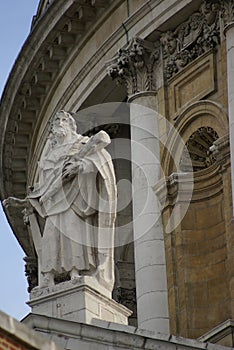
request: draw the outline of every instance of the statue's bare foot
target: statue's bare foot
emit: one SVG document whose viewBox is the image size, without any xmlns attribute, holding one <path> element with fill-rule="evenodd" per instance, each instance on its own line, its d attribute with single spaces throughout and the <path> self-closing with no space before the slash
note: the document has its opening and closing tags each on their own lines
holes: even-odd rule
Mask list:
<svg viewBox="0 0 234 350">
<path fill-rule="evenodd" d="M 73 268 L 70 272 L 70 277 L 72 282 L 77 283 L 75 282 L 79 281 L 81 276 L 79 275 L 79 271 L 75 268 Z"/>
<path fill-rule="evenodd" d="M 54 274 L 51 272 L 47 272 L 49 273 L 43 273 L 42 275 L 42 279 L 40 284 L 40 288 L 49 287 L 54 286 Z"/>
</svg>

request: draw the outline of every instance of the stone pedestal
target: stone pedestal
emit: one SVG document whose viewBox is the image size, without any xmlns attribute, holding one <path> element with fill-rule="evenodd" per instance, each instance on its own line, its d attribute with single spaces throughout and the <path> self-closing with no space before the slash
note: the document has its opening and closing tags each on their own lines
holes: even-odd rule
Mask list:
<svg viewBox="0 0 234 350">
<path fill-rule="evenodd" d="M 95 281 L 91 278 L 87 276 L 79 278 L 79 280 L 67 281 L 51 287 L 39 288 L 35 288 L 31 293 L 28 304 L 32 309 L 32 313 L 82 323 L 91 324 L 94 319 L 96 319 L 128 325 L 128 318 L 132 312 L 125 307 L 111 299 L 110 292 L 99 286 L 95 286 Z"/>
</svg>

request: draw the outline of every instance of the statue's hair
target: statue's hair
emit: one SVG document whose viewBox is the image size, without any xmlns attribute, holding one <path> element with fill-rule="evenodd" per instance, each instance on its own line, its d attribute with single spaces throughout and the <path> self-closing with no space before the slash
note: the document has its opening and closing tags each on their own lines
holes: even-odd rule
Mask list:
<svg viewBox="0 0 234 350">
<path fill-rule="evenodd" d="M 67 119 L 69 123 L 69 125 L 71 129 L 72 136 L 78 135 L 77 134 L 77 126 L 75 121 L 71 114 L 63 110 L 60 110 L 53 116 L 50 122 L 51 126 L 50 133 L 50 137 L 49 137 L 51 141 L 53 147 L 56 143 L 55 136 L 53 130 L 53 125 L 55 120 L 59 114 L 64 114 L 64 115 Z"/>
</svg>

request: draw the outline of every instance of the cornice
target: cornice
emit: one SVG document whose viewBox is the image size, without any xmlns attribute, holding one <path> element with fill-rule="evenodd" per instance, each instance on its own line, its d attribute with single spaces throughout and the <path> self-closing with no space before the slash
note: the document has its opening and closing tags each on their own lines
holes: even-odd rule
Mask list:
<svg viewBox="0 0 234 350">
<path fill-rule="evenodd" d="M 31 29 L 33 29 L 37 22 L 45 12 L 49 6 L 50 6 L 53 1 L 56 1 L 54 0 L 40 0 L 37 10 L 37 11 L 36 15 L 33 16 Z"/>
</svg>

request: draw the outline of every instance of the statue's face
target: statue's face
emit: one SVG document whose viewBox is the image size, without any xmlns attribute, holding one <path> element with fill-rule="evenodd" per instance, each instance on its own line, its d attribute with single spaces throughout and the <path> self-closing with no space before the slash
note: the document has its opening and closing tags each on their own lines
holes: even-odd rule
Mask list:
<svg viewBox="0 0 234 350">
<path fill-rule="evenodd" d="M 52 130 L 56 138 L 63 138 L 67 136 L 70 130 L 70 127 L 68 117 L 62 112 L 58 112 L 60 113 L 57 113 L 54 119 L 53 124 Z"/>
<path fill-rule="evenodd" d="M 177 44 L 176 40 L 173 33 L 173 32 L 168 31 L 170 32 L 164 33 L 161 38 L 161 41 L 163 45 L 163 50 L 165 55 L 171 54 L 169 55 L 171 55 L 175 52 Z"/>
</svg>

